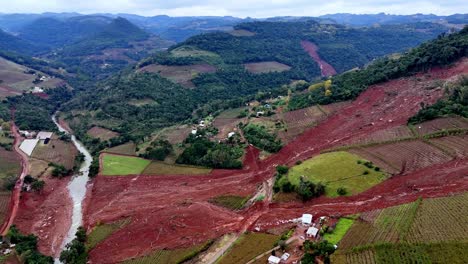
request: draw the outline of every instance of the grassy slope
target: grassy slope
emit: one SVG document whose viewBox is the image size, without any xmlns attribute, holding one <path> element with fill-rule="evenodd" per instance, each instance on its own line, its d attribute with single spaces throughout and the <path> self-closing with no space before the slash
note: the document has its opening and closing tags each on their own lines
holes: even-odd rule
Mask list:
<svg viewBox="0 0 468 264">
<path fill-rule="evenodd" d="M 86 247 L 89 250 L 93 248 L 102 241 L 104 240 L 113 233 L 124 226 L 125 225 L 129 223 L 129 219 L 125 219 L 111 223 L 99 225 L 92 229 L 91 233 L 87 236 Z"/>
<path fill-rule="evenodd" d="M 237 196 L 233 195 L 221 195 L 223 196 L 218 196 L 214 198 L 210 199 L 210 202 L 220 206 L 225 207 L 232 210 L 237 210 L 242 208 L 249 199 L 250 197 Z"/>
<path fill-rule="evenodd" d="M 118 175 L 126 175 L 139 174 L 149 165 L 151 161 L 136 157 L 121 156 L 117 155 L 105 154 L 103 158 L 102 170 L 102 174 L 107 176 Z"/>
<path fill-rule="evenodd" d="M 345 187 L 350 195 L 356 194 L 366 190 L 379 183 L 385 179 L 385 174 L 382 172 L 377 172 L 362 165 L 357 163 L 358 160 L 364 160 L 351 153 L 341 151 L 339 152 L 326 153 L 305 161 L 301 164 L 291 168 L 288 174 L 288 177 L 292 184 L 297 186 L 300 181 L 300 176 L 304 176 L 316 183 L 321 182 L 326 185 L 326 195 L 332 197 L 337 196 L 336 190 L 340 187 Z M 368 171 L 370 174 L 363 175 L 364 171 Z"/>
</svg>

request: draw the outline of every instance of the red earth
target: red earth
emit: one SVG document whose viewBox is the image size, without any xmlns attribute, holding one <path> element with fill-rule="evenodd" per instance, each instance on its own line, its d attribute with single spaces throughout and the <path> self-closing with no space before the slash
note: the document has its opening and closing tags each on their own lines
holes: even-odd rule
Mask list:
<svg viewBox="0 0 468 264">
<path fill-rule="evenodd" d="M 443 95 L 442 89 L 426 90 L 424 85 L 436 79 L 448 79 L 458 75 L 468 73 L 468 58 L 447 69 L 432 69 L 429 74 L 419 74 L 420 82 L 414 82 L 413 77 L 397 79 L 386 83 L 371 86 L 354 101 L 313 128 L 305 132 L 283 148 L 280 152 L 263 161 L 258 160 L 258 151 L 249 146 L 244 170 L 214 170 L 210 175 L 186 176 L 165 175 L 161 176 L 141 175 L 114 177 L 97 176 L 87 198 L 84 219 L 85 226 L 89 229 L 101 222 L 109 222 L 124 218 L 131 218 L 130 224 L 112 234 L 90 252 L 90 263 L 113 263 L 146 254 L 157 249 L 187 247 L 232 232 L 238 232 L 259 227 L 263 230 L 279 225 L 306 212 L 316 215 L 341 215 L 376 209 L 412 201 L 420 197 L 437 197 L 468 190 L 468 158 L 456 158 L 445 163 L 419 169 L 403 175 L 397 175 L 363 193 L 351 197 L 329 198 L 323 197 L 304 203 L 291 202 L 278 204 L 270 203 L 271 194 L 262 202 L 257 202 L 247 209 L 239 212 L 233 212 L 210 204 L 208 200 L 213 197 L 226 194 L 239 195 L 251 195 L 270 178 L 274 175 L 275 166 L 279 164 L 293 165 L 296 161 L 310 158 L 324 150 L 349 144 L 360 138 L 378 131 L 405 125 L 409 117 L 413 116 L 420 108 L 421 103 L 432 104 Z"/>
<path fill-rule="evenodd" d="M 322 77 L 332 76 L 333 75 L 337 74 L 337 73 L 333 66 L 332 66 L 321 58 L 317 52 L 320 49 L 315 44 L 309 41 L 301 41 L 301 45 L 304 50 L 316 61 L 320 68 Z"/>
</svg>

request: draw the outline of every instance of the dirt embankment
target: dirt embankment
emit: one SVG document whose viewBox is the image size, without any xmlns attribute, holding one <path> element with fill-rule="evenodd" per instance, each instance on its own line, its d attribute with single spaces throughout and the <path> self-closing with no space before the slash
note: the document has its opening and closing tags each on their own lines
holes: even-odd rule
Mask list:
<svg viewBox="0 0 468 264">
<path fill-rule="evenodd" d="M 313 43 L 309 41 L 301 41 L 301 45 L 304 50 L 316 61 L 320 68 L 322 77 L 326 77 L 331 76 L 337 74 L 337 73 L 333 66 L 332 66 L 321 58 L 317 52 L 319 48 Z"/>
<path fill-rule="evenodd" d="M 398 175 L 356 196 L 331 199 L 323 197 L 305 204 L 299 203 L 272 204 L 266 199 L 253 205 L 247 210 L 234 212 L 212 205 L 207 201 L 213 197 L 226 194 L 243 195 L 251 195 L 256 192 L 257 187 L 274 175 L 275 166 L 279 164 L 293 165 L 296 161 L 306 159 L 318 154 L 323 150 L 348 144 L 360 138 L 380 130 L 389 129 L 406 124 L 407 120 L 419 110 L 421 103 L 432 104 L 443 95 L 442 89 L 427 90 L 427 86 L 436 79 L 448 79 L 463 73 L 468 73 L 468 60 L 464 60 L 449 69 L 434 69 L 430 73 L 391 81 L 386 83 L 372 86 L 349 105 L 292 141 L 278 153 L 263 161 L 258 161 L 258 151 L 249 150 L 245 163 L 245 169 L 240 171 L 214 170 L 210 175 L 188 176 L 142 176 L 110 177 L 98 176 L 95 182 L 86 205 L 85 218 L 85 225 L 89 228 L 100 222 L 109 222 L 124 218 L 131 218 L 131 223 L 114 233 L 90 252 L 90 263 L 112 263 L 145 254 L 157 249 L 184 247 L 196 244 L 229 232 L 238 232 L 258 226 L 263 229 L 280 224 L 277 221 L 296 218 L 305 211 L 320 215 L 338 215 L 370 210 L 410 201 L 422 197 L 440 196 L 468 190 L 468 160 L 464 158 L 426 168 L 419 169 L 404 175 Z"/>
</svg>

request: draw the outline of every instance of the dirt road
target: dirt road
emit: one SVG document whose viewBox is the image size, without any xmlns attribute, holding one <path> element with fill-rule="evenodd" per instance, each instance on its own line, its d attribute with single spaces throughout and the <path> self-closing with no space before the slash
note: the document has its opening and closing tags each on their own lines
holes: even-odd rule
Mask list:
<svg viewBox="0 0 468 264">
<path fill-rule="evenodd" d="M 29 174 L 29 167 L 28 156 L 23 152 L 19 149 L 22 139 L 21 135 L 19 133 L 17 127 L 12 120 L 11 125 L 11 131 L 14 136 L 14 149 L 15 153 L 21 157 L 21 164 L 22 170 L 20 176 L 15 185 L 10 200 L 9 212 L 7 218 L 4 223 L 0 230 L 0 232 L 3 236 L 6 235 L 9 229 L 13 223 L 18 211 L 19 204 L 21 195 L 21 189 L 23 185 L 24 177 Z M 12 116 L 14 116 L 14 112 L 12 110 Z"/>
</svg>

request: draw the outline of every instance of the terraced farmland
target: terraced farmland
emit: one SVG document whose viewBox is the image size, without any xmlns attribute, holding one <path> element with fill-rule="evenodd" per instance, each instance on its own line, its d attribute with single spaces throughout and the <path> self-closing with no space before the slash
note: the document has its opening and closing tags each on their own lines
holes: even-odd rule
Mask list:
<svg viewBox="0 0 468 264">
<path fill-rule="evenodd" d="M 108 223 L 96 226 L 92 230 L 87 237 L 86 246 L 88 250 L 92 249 L 93 248 L 99 243 L 104 240 L 114 232 L 119 229 L 121 228 L 130 222 L 130 219 L 125 219 L 111 223 Z"/>
<path fill-rule="evenodd" d="M 419 134 L 422 135 L 436 132 L 440 130 L 459 129 L 468 129 L 468 120 L 462 117 L 447 117 L 445 118 L 440 118 L 422 123 L 414 126 L 415 131 Z"/>
<path fill-rule="evenodd" d="M 450 136 L 432 139 L 431 138 L 430 142 L 444 149 L 450 153 L 452 155 L 458 157 L 464 157 L 468 156 L 468 135 L 464 135 L 460 136 Z"/>
<path fill-rule="evenodd" d="M 414 140 L 408 141 L 372 146 L 360 149 L 353 149 L 349 151 L 372 161 L 390 173 L 406 173 L 432 165 L 450 161 L 453 157 L 447 153 L 440 149 L 430 145 L 420 140 Z"/>
</svg>

